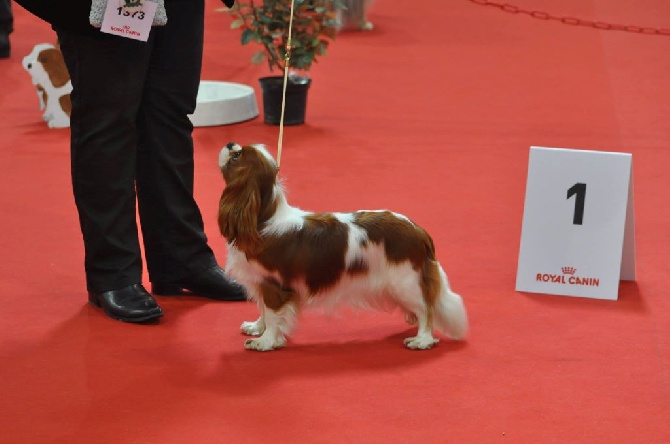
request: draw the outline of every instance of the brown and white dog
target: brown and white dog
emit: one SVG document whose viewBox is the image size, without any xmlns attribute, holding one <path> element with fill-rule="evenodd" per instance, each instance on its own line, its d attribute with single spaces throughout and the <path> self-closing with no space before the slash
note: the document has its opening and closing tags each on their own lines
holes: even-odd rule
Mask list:
<svg viewBox="0 0 670 444">
<path fill-rule="evenodd" d="M 468 326 L 466 311 L 460 296 L 451 290 L 445 273 L 436 259 L 433 241 L 426 231 L 402 215 L 388 211 L 359 211 L 351 213 L 311 213 L 289 205 L 278 175 L 278 165 L 263 145 L 242 146 L 231 142 L 219 152 L 219 165 L 226 184 L 219 202 L 218 221 L 221 233 L 227 239 L 228 251 L 226 271 L 247 289 L 249 298 L 257 302 L 260 316 L 256 321 L 242 323 L 241 330 L 248 335 L 259 337 L 245 341 L 246 349 L 265 351 L 284 346 L 302 307 L 314 306 L 331 309 L 344 302 L 356 307 L 391 310 L 397 307 L 404 311 L 407 322 L 418 326 L 418 335 L 404 339 L 405 345 L 412 349 L 430 349 L 438 340 L 433 335 L 434 329 L 453 339 L 464 339 Z"/>
<path fill-rule="evenodd" d="M 50 43 L 36 44 L 31 53 L 24 58 L 22 64 L 24 68 L 32 76 L 32 82 L 36 87 L 40 105 L 40 110 L 43 110 L 43 118 L 50 128 L 62 128 L 70 126 L 71 103 L 70 95 L 72 88 L 69 74 L 65 65 L 62 52 Z"/>
</svg>

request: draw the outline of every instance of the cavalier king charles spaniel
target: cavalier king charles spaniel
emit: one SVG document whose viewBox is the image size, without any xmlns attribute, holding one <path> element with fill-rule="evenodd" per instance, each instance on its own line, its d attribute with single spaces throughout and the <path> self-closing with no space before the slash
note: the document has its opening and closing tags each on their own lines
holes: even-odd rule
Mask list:
<svg viewBox="0 0 670 444">
<path fill-rule="evenodd" d="M 219 202 L 218 221 L 221 234 L 226 238 L 228 249 L 226 272 L 246 288 L 249 298 L 257 303 L 260 316 L 256 321 L 241 323 L 243 333 L 256 337 L 245 341 L 246 349 L 265 351 L 283 347 L 301 309 L 314 306 L 331 309 L 344 302 L 356 307 L 390 310 L 398 307 L 403 311 L 407 322 L 418 327 L 417 335 L 403 340 L 409 349 L 429 349 L 439 340 L 433 336 L 434 329 L 453 339 L 464 339 L 468 328 L 466 311 L 460 296 L 451 290 L 446 274 L 436 259 L 433 241 L 427 232 L 404 216 L 387 210 L 346 213 L 312 213 L 289 205 L 278 175 L 278 164 L 263 145 L 242 146 L 230 142 L 220 152 L 219 165 L 226 184 Z"/>
</svg>

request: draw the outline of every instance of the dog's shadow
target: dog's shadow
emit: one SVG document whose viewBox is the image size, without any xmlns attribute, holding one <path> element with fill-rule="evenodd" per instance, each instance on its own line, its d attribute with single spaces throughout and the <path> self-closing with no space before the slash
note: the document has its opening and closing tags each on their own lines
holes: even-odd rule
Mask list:
<svg viewBox="0 0 670 444">
<path fill-rule="evenodd" d="M 220 389 L 230 395 L 248 396 L 249 392 L 263 392 L 270 386 L 287 380 L 314 379 L 326 379 L 332 376 L 338 377 L 348 373 L 359 375 L 368 373 L 393 372 L 408 370 L 442 358 L 449 353 L 467 347 L 467 342 L 450 340 L 443 337 L 431 350 L 410 350 L 404 346 L 403 339 L 416 333 L 416 330 L 409 329 L 382 339 L 336 343 L 316 342 L 305 344 L 289 342 L 285 348 L 268 352 L 260 352 L 243 349 L 222 355 L 219 367 L 208 376 L 210 387 Z M 236 375 L 233 381 L 229 378 L 231 374 Z"/>
</svg>

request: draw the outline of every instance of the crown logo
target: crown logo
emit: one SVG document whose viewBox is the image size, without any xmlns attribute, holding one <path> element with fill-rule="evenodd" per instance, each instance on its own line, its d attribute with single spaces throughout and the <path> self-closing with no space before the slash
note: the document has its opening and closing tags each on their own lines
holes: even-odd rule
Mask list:
<svg viewBox="0 0 670 444">
<path fill-rule="evenodd" d="M 562 267 L 562 270 L 563 274 L 574 275 L 576 271 L 576 268 L 572 267 Z"/>
</svg>

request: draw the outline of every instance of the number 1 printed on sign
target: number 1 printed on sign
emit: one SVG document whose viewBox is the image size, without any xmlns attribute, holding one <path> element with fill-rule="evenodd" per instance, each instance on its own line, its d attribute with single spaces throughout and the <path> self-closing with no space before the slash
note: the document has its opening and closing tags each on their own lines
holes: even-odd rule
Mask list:
<svg viewBox="0 0 670 444">
<path fill-rule="evenodd" d="M 569 199 L 576 194 L 574 211 L 573 220 L 573 225 L 582 225 L 583 221 L 585 201 L 586 187 L 586 183 L 577 183 L 570 187 L 567 191 L 567 199 Z"/>
</svg>

